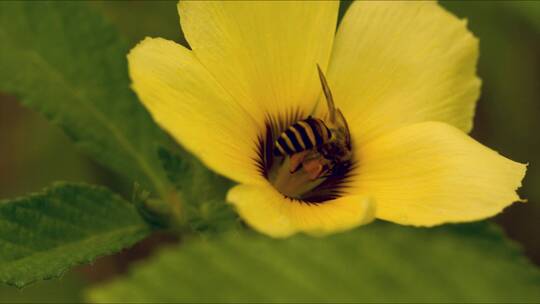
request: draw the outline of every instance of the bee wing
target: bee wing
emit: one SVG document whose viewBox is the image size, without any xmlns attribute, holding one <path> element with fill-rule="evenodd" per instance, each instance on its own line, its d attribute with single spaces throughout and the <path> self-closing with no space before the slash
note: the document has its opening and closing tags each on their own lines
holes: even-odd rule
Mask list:
<svg viewBox="0 0 540 304">
<path fill-rule="evenodd" d="M 319 65 L 317 63 L 317 67 L 319 76 L 324 94 L 328 105 L 329 117 L 329 122 L 333 124 L 337 123 L 336 122 L 336 110 L 332 95 L 332 94 L 329 87 L 325 77 Z"/>
<path fill-rule="evenodd" d="M 338 125 L 343 126 L 345 130 L 346 144 L 348 149 L 351 149 L 351 143 L 349 127 L 347 122 L 344 116 L 341 111 L 342 110 L 337 109 Z"/>
</svg>

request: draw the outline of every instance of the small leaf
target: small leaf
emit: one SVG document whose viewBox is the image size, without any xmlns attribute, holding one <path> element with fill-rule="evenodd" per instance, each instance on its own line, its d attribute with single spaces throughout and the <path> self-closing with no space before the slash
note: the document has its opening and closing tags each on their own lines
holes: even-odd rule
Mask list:
<svg viewBox="0 0 540 304">
<path fill-rule="evenodd" d="M 14 200 L 0 201 L 0 281 L 20 287 L 38 280 L 58 277 L 68 268 L 78 264 L 87 263 L 100 256 L 116 252 L 135 243 L 147 235 L 151 229 L 139 215 L 135 207 L 105 188 L 78 184 L 58 183 L 42 192 Z"/>
<path fill-rule="evenodd" d="M 41 113 L 65 131 L 81 149 L 115 171 L 159 193 L 162 198 L 170 195 L 166 178 L 157 156 L 157 143 L 167 142 L 167 138 L 154 123 L 129 88 L 126 54 L 130 49 L 101 16 L 82 2 L 15 2 L 5 1 L 0 4 L 0 90 L 17 96 L 23 104 Z"/>
<path fill-rule="evenodd" d="M 238 217 L 230 205 L 225 202 L 226 191 L 234 184 L 231 181 L 211 171 L 202 164 L 198 159 L 184 151 L 177 153 L 173 153 L 163 147 L 159 151 L 159 156 L 171 182 L 176 186 L 184 203 L 183 207 L 185 212 L 185 217 L 191 229 L 198 232 L 209 232 L 213 233 L 225 231 L 239 224 Z"/>
<path fill-rule="evenodd" d="M 203 200 L 223 199 L 227 191 L 233 184 L 231 181 L 221 176 L 210 170 L 205 166 L 194 156 L 182 150 L 175 153 L 165 148 L 159 148 L 158 153 L 159 157 L 170 181 L 179 189 L 182 190 L 184 196 L 188 198 L 190 201 Z"/>
<path fill-rule="evenodd" d="M 90 299 L 96 302 L 285 302 L 377 302 L 535 302 L 540 299 L 540 272 L 524 259 L 517 249 L 507 243 L 500 233 L 481 224 L 423 229 L 377 223 L 356 230 L 326 238 L 311 238 L 299 236 L 285 240 L 275 240 L 253 235 L 229 235 L 213 242 L 192 242 L 180 247 L 165 250 L 150 261 L 140 265 L 126 278 L 92 289 L 88 294 Z"/>
</svg>

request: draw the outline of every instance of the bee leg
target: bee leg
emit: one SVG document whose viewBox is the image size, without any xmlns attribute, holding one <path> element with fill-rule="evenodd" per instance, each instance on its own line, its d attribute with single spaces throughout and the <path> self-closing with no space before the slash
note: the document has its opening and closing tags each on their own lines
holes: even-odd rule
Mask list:
<svg viewBox="0 0 540 304">
<path fill-rule="evenodd" d="M 324 170 L 324 166 L 321 163 L 319 159 L 311 159 L 313 160 L 305 161 L 303 164 L 303 168 L 307 174 L 311 181 L 318 179 L 320 177 Z"/>
<path fill-rule="evenodd" d="M 321 175 L 320 178 L 327 178 L 332 176 L 332 175 L 331 171 L 327 170 L 326 170 L 324 175 Z"/>
<path fill-rule="evenodd" d="M 289 165 L 289 172 L 292 174 L 296 173 L 301 167 L 301 166 L 305 159 L 308 153 L 308 151 L 303 151 L 299 153 L 296 153 L 290 156 Z"/>
</svg>

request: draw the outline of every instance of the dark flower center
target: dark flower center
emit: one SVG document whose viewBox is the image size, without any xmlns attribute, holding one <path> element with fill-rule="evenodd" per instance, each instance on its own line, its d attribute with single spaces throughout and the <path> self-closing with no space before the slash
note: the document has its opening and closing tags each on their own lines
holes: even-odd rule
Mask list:
<svg viewBox="0 0 540 304">
<path fill-rule="evenodd" d="M 258 156 L 256 160 L 258 168 L 263 176 L 281 193 L 287 198 L 296 201 L 312 204 L 317 204 L 340 197 L 344 194 L 354 163 L 354 157 L 351 161 L 343 162 L 334 162 L 332 168 L 317 178 L 313 178 L 313 174 L 305 166 L 300 165 L 296 171 L 292 173 L 291 166 L 291 159 L 298 158 L 295 153 L 281 154 L 276 153 L 276 142 L 280 136 L 291 126 L 299 121 L 309 118 L 299 111 L 291 111 L 288 115 L 276 116 L 268 116 L 266 120 L 266 129 L 264 134 L 260 134 L 258 142 Z M 332 159 L 339 152 L 333 144 L 319 145 L 313 144 L 313 148 L 302 151 L 304 154 L 309 153 L 313 155 L 320 155 L 320 159 L 332 163 L 326 159 Z M 304 146 L 310 146 L 309 142 Z"/>
</svg>

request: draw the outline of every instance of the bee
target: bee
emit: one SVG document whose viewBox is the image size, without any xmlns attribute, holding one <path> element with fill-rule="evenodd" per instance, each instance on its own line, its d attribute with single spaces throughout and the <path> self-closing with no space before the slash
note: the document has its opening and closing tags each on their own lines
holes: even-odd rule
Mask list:
<svg viewBox="0 0 540 304">
<path fill-rule="evenodd" d="M 290 156 L 289 171 L 292 174 L 303 168 L 311 180 L 327 177 L 337 173 L 350 163 L 351 155 L 351 144 L 349 128 L 344 116 L 340 110 L 336 108 L 333 99 L 332 94 L 322 71 L 317 64 L 318 72 L 322 87 L 328 107 L 328 118 L 326 121 L 322 119 L 310 117 L 296 122 L 283 131 L 274 143 L 274 147 L 273 152 L 275 156 Z"/>
</svg>

